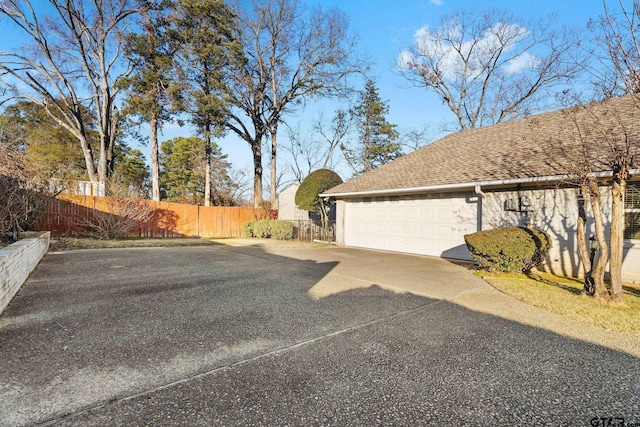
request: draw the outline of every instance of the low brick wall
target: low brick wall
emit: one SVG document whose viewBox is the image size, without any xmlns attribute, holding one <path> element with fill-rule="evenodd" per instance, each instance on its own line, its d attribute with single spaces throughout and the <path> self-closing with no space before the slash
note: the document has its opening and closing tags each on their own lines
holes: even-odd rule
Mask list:
<svg viewBox="0 0 640 427">
<path fill-rule="evenodd" d="M 39 233 L 34 233 L 32 237 L 25 238 L 4 248 L 0 249 L 0 315 L 27 279 L 29 275 L 38 264 L 49 248 L 50 232 L 41 232 Z"/>
</svg>

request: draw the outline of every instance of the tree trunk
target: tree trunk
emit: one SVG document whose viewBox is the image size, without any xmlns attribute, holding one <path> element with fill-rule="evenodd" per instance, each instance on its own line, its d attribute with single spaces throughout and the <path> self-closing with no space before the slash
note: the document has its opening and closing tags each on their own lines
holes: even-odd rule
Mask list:
<svg viewBox="0 0 640 427">
<path fill-rule="evenodd" d="M 204 205 L 207 206 L 211 206 L 211 138 L 210 125 L 207 125 L 205 132 L 205 183 L 204 196 L 205 194 Z"/>
<path fill-rule="evenodd" d="M 100 142 L 100 154 L 98 162 L 98 175 L 99 181 L 107 183 L 107 157 L 106 146 L 103 139 Z"/>
<path fill-rule="evenodd" d="M 364 136 L 364 150 L 363 173 L 366 173 L 369 169 L 369 159 L 370 155 L 369 144 L 369 134 L 368 130 L 366 130 Z"/>
<path fill-rule="evenodd" d="M 101 182 L 106 182 L 112 174 L 115 165 L 114 158 L 114 152 L 115 134 L 117 122 L 117 112 L 112 111 L 113 106 L 107 94 L 105 94 L 100 106 L 102 110 L 99 118 L 100 124 L 100 156 L 98 166 L 98 174 Z"/>
<path fill-rule="evenodd" d="M 88 177 L 91 182 L 97 182 L 100 180 L 95 167 L 94 160 L 94 155 L 91 147 L 86 139 L 85 135 L 81 134 L 78 138 L 80 142 L 82 149 L 85 161 L 85 166 L 87 171 Z"/>
<path fill-rule="evenodd" d="M 114 151 L 116 138 L 117 138 L 119 122 L 119 110 L 113 104 L 113 99 L 110 102 L 110 108 L 108 116 L 108 133 L 106 137 L 107 145 L 107 165 L 106 169 L 107 177 L 111 177 L 115 169 L 115 153 Z"/>
<path fill-rule="evenodd" d="M 263 174 L 261 148 L 262 136 L 257 134 L 251 145 L 252 149 L 254 165 L 254 208 L 261 208 L 263 204 L 262 189 L 262 172 Z"/>
<path fill-rule="evenodd" d="M 591 266 L 589 250 L 587 246 L 586 231 L 586 219 L 585 198 L 588 198 L 588 189 L 583 186 L 581 188 L 581 196 L 578 197 L 578 211 L 577 228 L 576 232 L 577 234 L 578 254 L 583 267 L 583 271 L 585 276 L 584 291 L 589 295 L 593 295 L 595 290 L 593 287 L 593 283 L 591 275 Z"/>
<path fill-rule="evenodd" d="M 327 239 L 328 233 L 328 207 L 324 200 L 321 197 L 320 202 L 321 219 L 322 225 L 322 240 Z"/>
<path fill-rule="evenodd" d="M 276 196 L 277 176 L 277 127 L 277 122 L 272 126 L 271 139 L 271 168 L 270 191 L 270 197 L 272 208 L 277 208 L 276 204 L 277 200 Z"/>
<path fill-rule="evenodd" d="M 590 198 L 594 221 L 596 237 L 599 247 L 599 253 L 598 258 L 592 270 L 592 275 L 594 282 L 594 295 L 596 298 L 600 298 L 607 294 L 607 290 L 604 281 L 604 277 L 607 261 L 608 263 L 608 248 L 605 236 L 605 230 L 601 207 L 600 192 L 597 183 L 592 183 L 590 186 Z"/>
<path fill-rule="evenodd" d="M 151 161 L 152 183 L 152 201 L 160 201 L 159 166 L 158 132 L 158 122 L 156 114 L 152 114 L 150 119 L 151 131 Z"/>
<path fill-rule="evenodd" d="M 624 196 L 626 185 L 626 180 L 621 172 L 614 174 L 614 180 L 611 188 L 612 196 L 610 242 L 610 265 L 611 285 L 609 293 L 612 300 L 617 300 L 622 298 L 622 264 L 623 260 L 624 220 Z"/>
</svg>

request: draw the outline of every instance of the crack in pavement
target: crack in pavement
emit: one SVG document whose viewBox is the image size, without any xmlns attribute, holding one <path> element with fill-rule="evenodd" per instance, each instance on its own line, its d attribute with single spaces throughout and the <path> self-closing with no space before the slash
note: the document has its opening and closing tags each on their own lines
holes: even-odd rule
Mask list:
<svg viewBox="0 0 640 427">
<path fill-rule="evenodd" d="M 384 322 L 384 321 L 411 314 L 421 310 L 429 306 L 447 301 L 448 300 L 433 300 L 410 309 L 400 311 L 383 316 L 326 334 L 266 352 L 247 358 L 230 363 L 174 381 L 155 387 L 132 394 L 126 396 L 116 397 L 102 403 L 94 405 L 69 413 L 34 424 L 32 426 L 50 426 L 62 421 L 71 419 L 111 405 L 128 401 L 160 391 L 172 388 L 179 385 L 186 384 L 192 381 L 226 371 L 236 367 L 244 365 L 272 356 L 285 353 L 310 345 L 353 331 L 361 329 Z"/>
</svg>

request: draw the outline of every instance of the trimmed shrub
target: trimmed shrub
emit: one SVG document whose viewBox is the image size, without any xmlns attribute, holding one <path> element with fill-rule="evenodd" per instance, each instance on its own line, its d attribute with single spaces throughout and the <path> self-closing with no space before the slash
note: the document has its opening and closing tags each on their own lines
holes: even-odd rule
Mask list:
<svg viewBox="0 0 640 427">
<path fill-rule="evenodd" d="M 271 220 L 271 238 L 278 240 L 289 240 L 293 239 L 294 234 L 294 230 L 293 223 L 289 221 L 281 220 Z"/>
<path fill-rule="evenodd" d="M 255 221 L 250 221 L 242 224 L 241 227 L 242 236 L 245 237 L 255 237 L 253 234 L 253 229 Z"/>
<path fill-rule="evenodd" d="M 270 220 L 261 220 L 259 221 L 255 221 L 253 227 L 253 236 L 259 238 L 271 238 L 271 227 Z"/>
<path fill-rule="evenodd" d="M 344 182 L 337 173 L 328 169 L 319 169 L 309 174 L 301 183 L 295 195 L 295 203 L 298 208 L 310 212 L 315 211 L 319 208 L 321 201 L 319 194 Z"/>
<path fill-rule="evenodd" d="M 467 247 L 474 260 L 482 268 L 489 271 L 510 272 L 527 272 L 533 267 L 542 263 L 546 257 L 551 247 L 551 239 L 547 233 L 540 230 L 521 227 L 506 227 L 482 231 L 464 236 Z"/>
<path fill-rule="evenodd" d="M 260 220 L 258 221 L 251 221 L 242 224 L 242 234 L 244 237 L 267 238 L 271 238 L 279 240 L 289 240 L 293 239 L 294 231 L 293 222 L 282 220 Z"/>
</svg>

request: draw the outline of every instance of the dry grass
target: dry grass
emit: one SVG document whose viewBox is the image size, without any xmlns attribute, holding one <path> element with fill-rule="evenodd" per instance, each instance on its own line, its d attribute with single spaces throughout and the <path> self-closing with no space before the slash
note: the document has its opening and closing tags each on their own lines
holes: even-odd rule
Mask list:
<svg viewBox="0 0 640 427">
<path fill-rule="evenodd" d="M 481 272 L 482 277 L 489 283 L 497 289 L 524 302 L 561 315 L 576 321 L 601 327 L 610 330 L 621 332 L 636 337 L 640 337 L 640 286 L 624 285 L 624 298 L 619 303 L 606 300 L 598 300 L 582 294 L 583 283 L 581 280 L 556 276 L 548 273 L 512 274 L 496 274 Z"/>
<path fill-rule="evenodd" d="M 313 248 L 330 246 L 326 243 L 304 242 L 295 240 L 285 241 L 266 239 L 224 238 L 132 238 L 114 239 L 110 240 L 85 237 L 59 237 L 51 239 L 49 250 L 53 252 L 66 251 L 80 249 L 128 248 L 135 247 L 164 247 L 187 246 L 227 245 L 232 246 L 254 246 L 277 249 L 282 248 L 292 249 L 299 248 Z"/>
<path fill-rule="evenodd" d="M 66 237 L 51 238 L 49 250 L 55 252 L 82 249 L 126 248 L 137 247 L 158 247 L 181 246 L 196 246 L 219 245 L 220 243 L 211 239 L 199 238 L 131 238 L 107 240 L 103 240 L 94 238 Z"/>
</svg>

